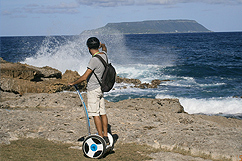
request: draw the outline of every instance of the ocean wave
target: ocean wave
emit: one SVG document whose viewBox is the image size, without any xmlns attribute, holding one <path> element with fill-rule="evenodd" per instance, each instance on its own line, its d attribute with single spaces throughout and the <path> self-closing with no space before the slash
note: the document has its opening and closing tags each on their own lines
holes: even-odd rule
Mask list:
<svg viewBox="0 0 242 161">
<path fill-rule="evenodd" d="M 221 86 L 226 85 L 226 83 L 215 83 L 211 84 L 198 84 L 198 86 L 203 87 L 208 87 Z"/>
<path fill-rule="evenodd" d="M 160 86 L 161 85 L 171 86 L 178 87 L 200 87 L 204 88 L 209 87 L 214 87 L 226 85 L 226 83 L 220 83 L 216 82 L 210 83 L 198 83 L 196 79 L 192 77 L 182 77 L 178 76 L 166 75 L 166 79 L 167 78 L 171 80 L 174 80 L 172 81 L 161 82 Z"/>
<path fill-rule="evenodd" d="M 180 101 L 181 105 L 185 108 L 183 109 L 190 114 L 195 114 L 199 113 L 208 114 L 238 114 L 242 113 L 242 100 L 241 98 L 225 97 L 213 98 L 205 99 L 187 98 L 181 97 L 177 97 Z M 160 99 L 165 98 L 174 98 L 174 96 L 166 95 L 161 95 L 159 94 L 155 97 Z"/>
<path fill-rule="evenodd" d="M 149 65 L 139 64 L 128 64 L 126 65 L 116 65 L 117 72 L 119 76 L 127 78 L 140 79 L 140 80 L 142 83 L 146 83 L 150 82 L 155 79 L 160 79 L 161 74 L 160 72 L 164 67 L 165 66 L 155 65 L 147 64 Z"/>
<path fill-rule="evenodd" d="M 32 57 L 27 58 L 21 63 L 24 63 L 40 67 L 47 66 L 49 66 L 57 69 L 64 73 L 67 69 L 77 71 L 82 74 L 86 69 L 87 64 L 89 59 L 90 59 L 90 55 L 86 54 L 88 51 L 85 45 L 84 46 L 86 40 L 81 37 L 76 37 L 72 38 L 72 40 L 67 39 L 63 39 L 52 36 L 45 38 L 36 54 Z"/>
</svg>

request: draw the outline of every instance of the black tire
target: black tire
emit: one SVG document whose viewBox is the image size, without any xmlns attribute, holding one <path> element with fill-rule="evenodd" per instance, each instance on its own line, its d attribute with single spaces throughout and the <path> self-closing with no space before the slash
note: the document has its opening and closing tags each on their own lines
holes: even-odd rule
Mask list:
<svg viewBox="0 0 242 161">
<path fill-rule="evenodd" d="M 107 145 L 106 148 L 106 152 L 108 152 L 108 153 L 113 151 L 114 145 L 114 141 L 113 136 L 109 133 L 108 132 L 108 136 L 110 144 L 111 145 Z"/>
<path fill-rule="evenodd" d="M 106 144 L 103 138 L 98 135 L 91 135 L 89 136 L 84 140 L 82 148 L 84 155 L 90 158 L 101 158 L 104 154 L 106 150 Z"/>
</svg>

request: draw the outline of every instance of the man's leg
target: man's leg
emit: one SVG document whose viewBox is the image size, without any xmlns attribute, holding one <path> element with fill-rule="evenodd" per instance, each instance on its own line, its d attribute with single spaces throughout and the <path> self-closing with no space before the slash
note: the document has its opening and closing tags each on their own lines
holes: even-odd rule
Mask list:
<svg viewBox="0 0 242 161">
<path fill-rule="evenodd" d="M 99 108 L 100 100 L 100 95 L 102 95 L 101 89 L 94 89 L 96 90 L 87 91 L 88 103 L 88 112 L 89 116 L 93 116 L 94 122 L 99 135 L 103 137 L 102 121 L 99 115 L 100 111 L 100 106 Z"/>
<path fill-rule="evenodd" d="M 106 114 L 102 115 L 101 114 L 102 125 L 103 133 L 103 137 L 106 142 L 107 145 L 111 145 L 110 144 L 108 137 L 108 119 Z"/>
<path fill-rule="evenodd" d="M 95 125 L 98 132 L 98 136 L 99 134 L 102 138 L 104 135 L 103 134 L 103 130 L 102 121 L 100 117 L 101 116 L 93 116 Z"/>
<path fill-rule="evenodd" d="M 108 132 L 108 119 L 106 113 L 105 115 L 101 115 L 102 127 L 103 131 L 103 135 L 105 136 L 109 135 L 107 134 Z"/>
<path fill-rule="evenodd" d="M 107 115 L 101 115 L 101 119 L 99 116 L 93 116 L 95 125 L 96 125 L 96 129 L 97 129 L 99 135 L 103 137 L 103 136 L 107 136 L 108 134 L 107 135 L 108 131 L 108 120 Z"/>
</svg>

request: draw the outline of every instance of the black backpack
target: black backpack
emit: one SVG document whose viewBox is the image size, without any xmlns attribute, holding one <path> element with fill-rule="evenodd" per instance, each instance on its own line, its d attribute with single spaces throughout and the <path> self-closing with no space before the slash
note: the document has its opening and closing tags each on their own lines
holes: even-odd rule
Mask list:
<svg viewBox="0 0 242 161">
<path fill-rule="evenodd" d="M 101 78 L 102 82 L 100 81 L 94 71 L 93 72 L 97 79 L 101 87 L 102 92 L 108 92 L 113 88 L 116 78 L 116 72 L 115 68 L 110 64 L 112 63 L 108 63 L 108 60 L 106 64 L 105 60 L 99 55 L 95 55 L 103 64 L 105 68 L 105 69 Z"/>
</svg>

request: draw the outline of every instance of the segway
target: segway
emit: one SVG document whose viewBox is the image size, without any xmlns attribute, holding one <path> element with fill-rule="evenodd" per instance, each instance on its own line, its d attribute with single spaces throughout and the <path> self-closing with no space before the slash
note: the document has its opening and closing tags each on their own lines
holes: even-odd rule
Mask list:
<svg viewBox="0 0 242 161">
<path fill-rule="evenodd" d="M 105 154 L 111 151 L 112 151 L 114 142 L 112 135 L 109 133 L 108 132 L 108 137 L 110 144 L 111 145 L 106 145 L 106 143 L 104 139 L 100 136 L 97 134 L 91 134 L 90 129 L 90 122 L 87 110 L 85 103 L 77 86 L 75 84 L 74 86 L 81 100 L 85 113 L 87 126 L 88 132 L 88 136 L 84 139 L 83 143 L 82 148 L 84 155 L 90 158 L 100 158 Z"/>
</svg>

